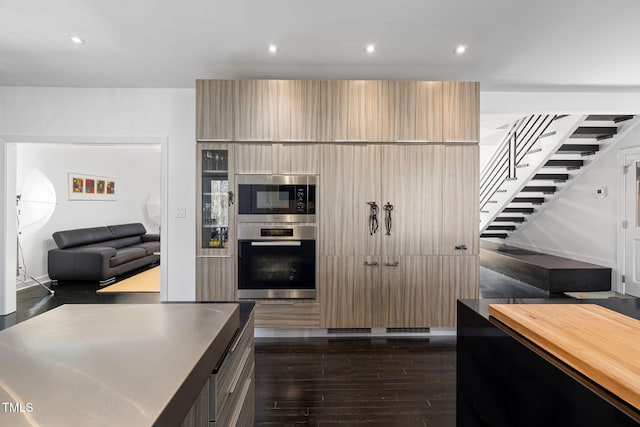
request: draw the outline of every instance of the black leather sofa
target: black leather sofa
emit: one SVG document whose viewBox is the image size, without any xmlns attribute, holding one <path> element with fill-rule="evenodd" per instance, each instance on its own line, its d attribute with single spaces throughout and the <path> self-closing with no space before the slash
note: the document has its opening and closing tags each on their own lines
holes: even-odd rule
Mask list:
<svg viewBox="0 0 640 427">
<path fill-rule="evenodd" d="M 159 262 L 160 238 L 159 234 L 147 234 L 144 225 L 140 223 L 124 224 L 53 232 L 53 238 L 58 248 L 48 250 L 48 275 L 52 281 L 98 281 L 104 284 L 113 281 L 117 276 L 148 265 Z"/>
</svg>

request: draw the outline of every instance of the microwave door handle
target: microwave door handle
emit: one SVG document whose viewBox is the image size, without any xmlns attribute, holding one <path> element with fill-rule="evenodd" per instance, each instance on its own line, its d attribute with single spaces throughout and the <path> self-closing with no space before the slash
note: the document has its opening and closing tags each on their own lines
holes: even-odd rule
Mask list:
<svg viewBox="0 0 640 427">
<path fill-rule="evenodd" d="M 252 241 L 250 246 L 274 246 L 272 247 L 281 246 L 279 247 L 286 246 L 301 246 L 301 241 Z"/>
</svg>

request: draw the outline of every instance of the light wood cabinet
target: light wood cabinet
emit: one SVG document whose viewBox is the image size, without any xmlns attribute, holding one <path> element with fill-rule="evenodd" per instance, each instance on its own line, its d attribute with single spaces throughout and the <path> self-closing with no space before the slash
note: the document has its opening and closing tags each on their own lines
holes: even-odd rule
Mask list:
<svg viewBox="0 0 640 427">
<path fill-rule="evenodd" d="M 314 300 L 257 300 L 255 308 L 255 317 L 256 327 L 267 328 L 287 328 L 291 329 L 308 328 L 320 328 L 320 304 Z"/>
<path fill-rule="evenodd" d="M 234 122 L 233 117 L 234 105 L 233 98 L 233 91 L 234 81 L 230 80 L 196 80 L 196 139 L 199 141 L 230 141 L 234 138 L 233 127 Z"/>
<path fill-rule="evenodd" d="M 444 142 L 479 142 L 479 83 L 475 82 L 443 82 L 443 138 Z"/>
<path fill-rule="evenodd" d="M 329 80 L 320 82 L 320 109 L 319 140 L 327 142 L 338 141 L 344 141 L 348 139 L 347 132 L 347 116 L 349 105 L 349 82 L 345 80 Z"/>
<path fill-rule="evenodd" d="M 278 80 L 236 80 L 233 87 L 234 123 L 234 141 L 272 141 L 276 138 L 277 128 L 277 98 Z"/>
<path fill-rule="evenodd" d="M 415 95 L 416 99 L 415 104 L 415 141 L 438 142 L 443 141 L 443 82 L 425 81 L 411 82 L 415 84 Z"/>
<path fill-rule="evenodd" d="M 277 156 L 274 144 L 270 143 L 237 143 L 235 146 L 235 171 L 239 174 L 270 174 L 275 173 L 274 168 L 274 164 Z"/>
<path fill-rule="evenodd" d="M 442 177 L 444 150 L 443 145 L 384 145 L 379 172 L 382 176 L 381 185 L 380 202 L 381 250 L 382 255 L 430 255 L 439 254 L 441 249 L 442 199 Z M 389 202 L 393 207 L 391 214 L 391 235 L 386 234 L 384 223 L 386 213 L 383 206 Z"/>
<path fill-rule="evenodd" d="M 459 255 L 479 255 L 479 147 L 475 145 L 448 145 L 445 149 L 443 170 L 442 227 L 442 254 Z"/>
<path fill-rule="evenodd" d="M 277 141 L 301 141 L 306 142 L 319 140 L 320 107 L 320 81 L 314 80 L 279 80 L 277 84 Z"/>
<path fill-rule="evenodd" d="M 235 256 L 201 257 L 196 257 L 196 301 L 236 301 L 236 267 Z"/>
<path fill-rule="evenodd" d="M 388 327 L 409 327 L 420 328 L 438 325 L 440 320 L 442 287 L 440 278 L 441 268 L 441 256 L 403 256 L 398 259 L 398 265 L 394 267 L 383 264 L 383 280 L 388 281 L 389 297 L 389 318 Z M 393 265 L 395 261 L 388 263 Z"/>
<path fill-rule="evenodd" d="M 321 301 L 321 327 L 332 328 L 361 328 L 386 327 L 388 322 L 388 281 L 383 281 L 381 274 L 381 257 L 367 256 L 320 256 L 320 284 L 319 288 Z"/>
<path fill-rule="evenodd" d="M 240 174 L 318 174 L 320 170 L 320 160 L 321 146 L 317 144 L 299 143 L 238 143 L 235 147 L 236 158 L 235 171 Z"/>
<path fill-rule="evenodd" d="M 479 256 L 442 256 L 441 272 L 441 294 L 439 312 L 440 318 L 438 323 L 431 326 L 451 327 L 456 325 L 456 299 L 479 298 Z"/>
</svg>

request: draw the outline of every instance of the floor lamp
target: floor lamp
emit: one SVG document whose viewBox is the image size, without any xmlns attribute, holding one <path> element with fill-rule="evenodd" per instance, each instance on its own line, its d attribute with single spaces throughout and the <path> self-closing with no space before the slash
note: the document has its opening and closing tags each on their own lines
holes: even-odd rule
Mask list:
<svg viewBox="0 0 640 427">
<path fill-rule="evenodd" d="M 33 277 L 28 275 L 20 240 L 20 235 L 33 233 L 44 226 L 49 220 L 55 211 L 56 203 L 56 194 L 54 186 L 48 178 L 38 169 L 33 169 L 25 176 L 21 190 L 16 196 L 18 229 L 17 238 L 18 253 L 17 262 L 17 274 L 20 275 L 20 254 L 22 257 L 25 277 L 28 277 L 46 289 L 50 294 L 54 294 L 54 291 L 38 280 Z"/>
</svg>

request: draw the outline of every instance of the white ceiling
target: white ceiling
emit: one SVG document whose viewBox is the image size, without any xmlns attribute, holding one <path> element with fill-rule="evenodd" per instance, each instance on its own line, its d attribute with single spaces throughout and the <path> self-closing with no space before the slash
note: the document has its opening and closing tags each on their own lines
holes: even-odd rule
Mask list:
<svg viewBox="0 0 640 427">
<path fill-rule="evenodd" d="M 566 90 L 619 91 L 640 89 L 640 52 L 635 44 L 640 40 L 640 0 L 540 0 L 536 1 L 506 0 L 230 0 L 0 0 L 0 86 L 154 87 L 191 88 L 196 78 L 377 79 L 464 80 L 481 81 L 481 90 Z M 469 45 L 468 54 L 456 57 L 451 51 L 460 43 Z M 374 55 L 367 55 L 362 49 L 370 42 L 378 46 Z M 68 38 L 75 34 L 87 40 L 84 45 L 74 45 Z M 280 51 L 274 55 L 267 53 L 267 44 L 276 42 Z"/>
</svg>

